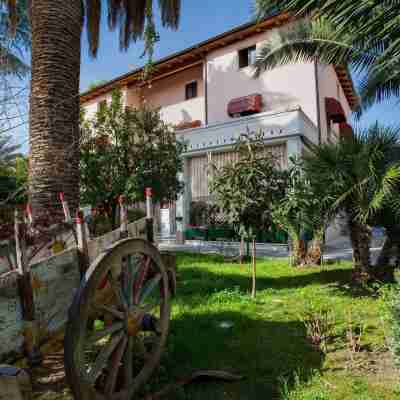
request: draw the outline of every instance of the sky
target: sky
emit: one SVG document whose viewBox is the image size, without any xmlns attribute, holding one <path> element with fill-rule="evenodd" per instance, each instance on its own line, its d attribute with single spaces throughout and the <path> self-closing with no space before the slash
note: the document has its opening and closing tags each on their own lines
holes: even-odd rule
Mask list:
<svg viewBox="0 0 400 400">
<path fill-rule="evenodd" d="M 158 17 L 157 24 L 160 35 L 160 42 L 156 44 L 155 55 L 156 59 L 184 49 L 223 32 L 231 29 L 252 19 L 254 0 L 182 0 L 182 9 L 180 25 L 178 31 L 173 31 L 162 28 Z M 127 52 L 119 51 L 119 45 L 118 32 L 108 32 L 106 18 L 103 18 L 99 51 L 96 59 L 90 58 L 85 32 L 82 39 L 81 91 L 86 90 L 90 84 L 104 80 L 110 80 L 143 65 L 146 60 L 142 58 L 143 42 L 132 43 Z M 378 120 L 383 123 L 390 124 L 399 124 L 396 115 L 399 105 L 392 101 L 387 103 L 374 106 L 365 114 L 359 124 L 365 126 Z M 19 129 L 18 140 L 23 141 L 27 136 L 26 129 Z M 27 151 L 26 142 L 22 150 Z"/>
</svg>

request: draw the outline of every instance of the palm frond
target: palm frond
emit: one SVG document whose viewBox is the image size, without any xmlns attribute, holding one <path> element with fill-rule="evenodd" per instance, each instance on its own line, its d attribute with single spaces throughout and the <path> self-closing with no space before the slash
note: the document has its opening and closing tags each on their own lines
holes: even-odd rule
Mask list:
<svg viewBox="0 0 400 400">
<path fill-rule="evenodd" d="M 382 67 L 379 65 L 373 66 L 362 81 L 359 88 L 362 104 L 362 108 L 366 109 L 372 106 L 376 102 L 382 102 L 392 97 L 400 97 L 400 62 L 399 64 L 391 67 Z"/>
<path fill-rule="evenodd" d="M 255 73 L 257 77 L 262 71 L 272 69 L 282 65 L 301 62 L 311 62 L 315 60 L 324 64 L 344 65 L 351 64 L 354 70 L 361 72 L 370 69 L 373 64 L 376 60 L 377 55 L 372 51 L 365 51 L 356 47 L 353 42 L 351 36 L 339 36 L 330 22 L 325 19 L 312 20 L 314 21 L 305 20 L 299 21 L 294 24 L 287 30 L 281 30 L 274 35 L 265 43 L 258 56 L 255 66 Z"/>
<path fill-rule="evenodd" d="M 0 66 L 0 74 L 5 75 L 13 75 L 19 77 L 17 78 L 22 78 L 28 74 L 31 68 L 19 57 L 15 55 L 9 50 L 5 48 L 0 44 L 0 57 L 1 61 Z"/>
</svg>

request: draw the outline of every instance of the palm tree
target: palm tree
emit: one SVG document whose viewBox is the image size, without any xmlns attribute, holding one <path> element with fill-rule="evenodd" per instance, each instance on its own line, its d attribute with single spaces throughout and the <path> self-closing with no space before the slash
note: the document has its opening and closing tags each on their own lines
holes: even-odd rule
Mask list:
<svg viewBox="0 0 400 400">
<path fill-rule="evenodd" d="M 30 125 L 29 129 L 30 145 L 30 198 L 35 214 L 47 210 L 60 211 L 56 194 L 62 190 L 74 211 L 79 205 L 79 86 L 82 28 L 85 21 L 91 55 L 96 56 L 99 43 L 99 33 L 101 24 L 102 8 L 108 4 L 108 24 L 110 29 L 120 28 L 120 47 L 126 50 L 131 42 L 141 38 L 147 27 L 153 25 L 151 16 L 152 0 L 70 0 L 29 0 L 31 28 L 32 32 L 32 71 L 30 105 Z M 162 22 L 166 26 L 176 28 L 179 22 L 180 0 L 159 0 Z M 0 0 L 0 4 L 7 4 L 11 22 L 15 24 L 16 6 L 21 0 Z"/>
<path fill-rule="evenodd" d="M 15 152 L 21 147 L 18 145 L 11 144 L 12 138 L 11 136 L 3 134 L 0 131 L 0 170 L 2 170 L 7 169 L 10 165 L 10 164 L 14 162 L 19 155 L 19 154 Z"/>
<path fill-rule="evenodd" d="M 313 147 L 312 154 L 304 157 L 304 168 L 308 178 L 318 187 L 321 194 L 328 195 L 333 199 L 333 208 L 337 211 L 345 211 L 347 215 L 348 226 L 353 250 L 354 270 L 356 278 L 371 277 L 377 272 L 381 275 L 381 271 L 373 271 L 371 267 L 370 252 L 371 232 L 369 223 L 396 192 L 400 179 L 400 158 L 393 159 L 393 149 L 398 143 L 400 128 L 385 127 L 375 124 L 365 130 L 357 131 L 353 138 L 343 139 L 335 144 L 325 144 Z"/>
<path fill-rule="evenodd" d="M 360 92 L 363 108 L 368 107 L 376 101 L 382 101 L 391 96 L 400 97 L 400 73 L 399 50 L 400 31 L 396 21 L 400 11 L 400 1 L 363 0 L 358 2 L 351 0 L 285 0 L 281 1 L 271 0 L 256 0 L 259 16 L 264 16 L 276 8 L 290 11 L 296 16 L 312 16 L 312 18 L 293 24 L 290 30 L 281 33 L 266 44 L 259 55 L 257 65 L 257 74 L 266 69 L 270 69 L 280 65 L 302 61 L 310 61 L 317 60 L 322 63 L 338 65 L 349 65 L 363 76 L 360 86 Z"/>
<path fill-rule="evenodd" d="M 31 43 L 30 26 L 28 18 L 27 5 L 27 0 L 21 0 L 18 4 L 15 11 L 17 20 L 15 28 L 15 31 L 12 36 L 9 35 L 10 27 L 10 23 L 7 10 L 0 5 L 0 74 L 4 76 L 10 75 L 14 75 L 21 79 L 23 77 L 29 72 L 30 68 L 24 60 L 24 54 L 30 49 Z"/>
</svg>

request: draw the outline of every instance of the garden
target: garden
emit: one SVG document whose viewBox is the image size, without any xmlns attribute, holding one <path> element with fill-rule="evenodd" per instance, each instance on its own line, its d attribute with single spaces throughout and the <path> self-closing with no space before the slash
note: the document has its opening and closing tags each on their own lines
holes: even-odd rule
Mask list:
<svg viewBox="0 0 400 400">
<path fill-rule="evenodd" d="M 389 290 L 377 286 L 364 291 L 350 287 L 351 263 L 347 262 L 333 264 L 318 268 L 290 269 L 287 260 L 258 259 L 258 292 L 255 301 L 249 295 L 249 268 L 235 263 L 226 263 L 221 256 L 180 254 L 177 261 L 178 277 L 178 295 L 174 301 L 168 342 L 159 370 L 145 388 L 153 392 L 169 383 L 178 382 L 194 370 L 222 370 L 243 376 L 241 380 L 227 383 L 202 381 L 183 387 L 178 384 L 167 399 L 250 399 L 273 398 L 288 400 L 393 400 L 400 397 L 400 389 L 391 351 L 393 336 L 391 326 Z M 72 399 L 61 380 L 58 384 L 41 385 L 35 392 L 36 399 Z"/>
</svg>

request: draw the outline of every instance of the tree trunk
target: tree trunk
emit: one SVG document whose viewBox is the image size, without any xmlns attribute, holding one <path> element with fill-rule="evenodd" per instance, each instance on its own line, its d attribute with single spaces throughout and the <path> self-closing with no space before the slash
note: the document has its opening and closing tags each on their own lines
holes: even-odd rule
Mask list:
<svg viewBox="0 0 400 400">
<path fill-rule="evenodd" d="M 384 244 L 380 253 L 376 264 L 374 268 L 375 270 L 375 274 L 380 280 L 388 282 L 395 282 L 394 270 L 396 266 L 398 266 L 400 259 L 400 230 L 396 229 L 388 229 L 387 227 L 386 232 L 387 236 L 385 240 Z M 391 259 L 394 254 L 395 256 L 395 265 L 391 265 Z"/>
<path fill-rule="evenodd" d="M 370 255 L 371 233 L 370 228 L 366 225 L 354 220 L 350 218 L 348 222 L 353 252 L 354 274 L 354 278 L 357 280 L 367 280 L 371 278 L 371 268 Z"/>
<path fill-rule="evenodd" d="M 61 213 L 62 209 L 58 197 L 58 192 L 63 191 L 73 214 L 79 205 L 79 96 L 80 50 L 83 14 L 80 0 L 32 0 L 31 11 L 32 37 L 32 68 L 30 106 L 30 161 L 29 194 L 34 213 L 38 215 L 44 212 Z"/>
<path fill-rule="evenodd" d="M 257 240 L 253 239 L 252 248 L 252 293 L 251 295 L 254 300 L 256 297 L 256 241 Z"/>
<path fill-rule="evenodd" d="M 300 266 L 305 264 L 306 262 L 306 246 L 305 241 L 297 238 L 293 239 L 292 237 L 291 256 L 291 266 L 294 267 Z"/>
<path fill-rule="evenodd" d="M 243 267 L 244 251 L 244 239 L 245 238 L 241 237 L 240 246 L 240 256 L 239 254 L 240 262 L 240 266 Z"/>
<path fill-rule="evenodd" d="M 394 246 L 394 243 L 390 234 L 387 230 L 387 235 L 382 248 L 378 257 L 375 268 L 383 268 L 389 264 L 392 255 L 392 251 Z"/>
<path fill-rule="evenodd" d="M 307 256 L 306 258 L 307 264 L 314 265 L 321 265 L 322 263 L 322 257 L 323 251 L 322 253 L 323 241 L 324 229 L 322 229 L 322 230 L 314 232 L 314 236 L 307 250 Z"/>
</svg>

